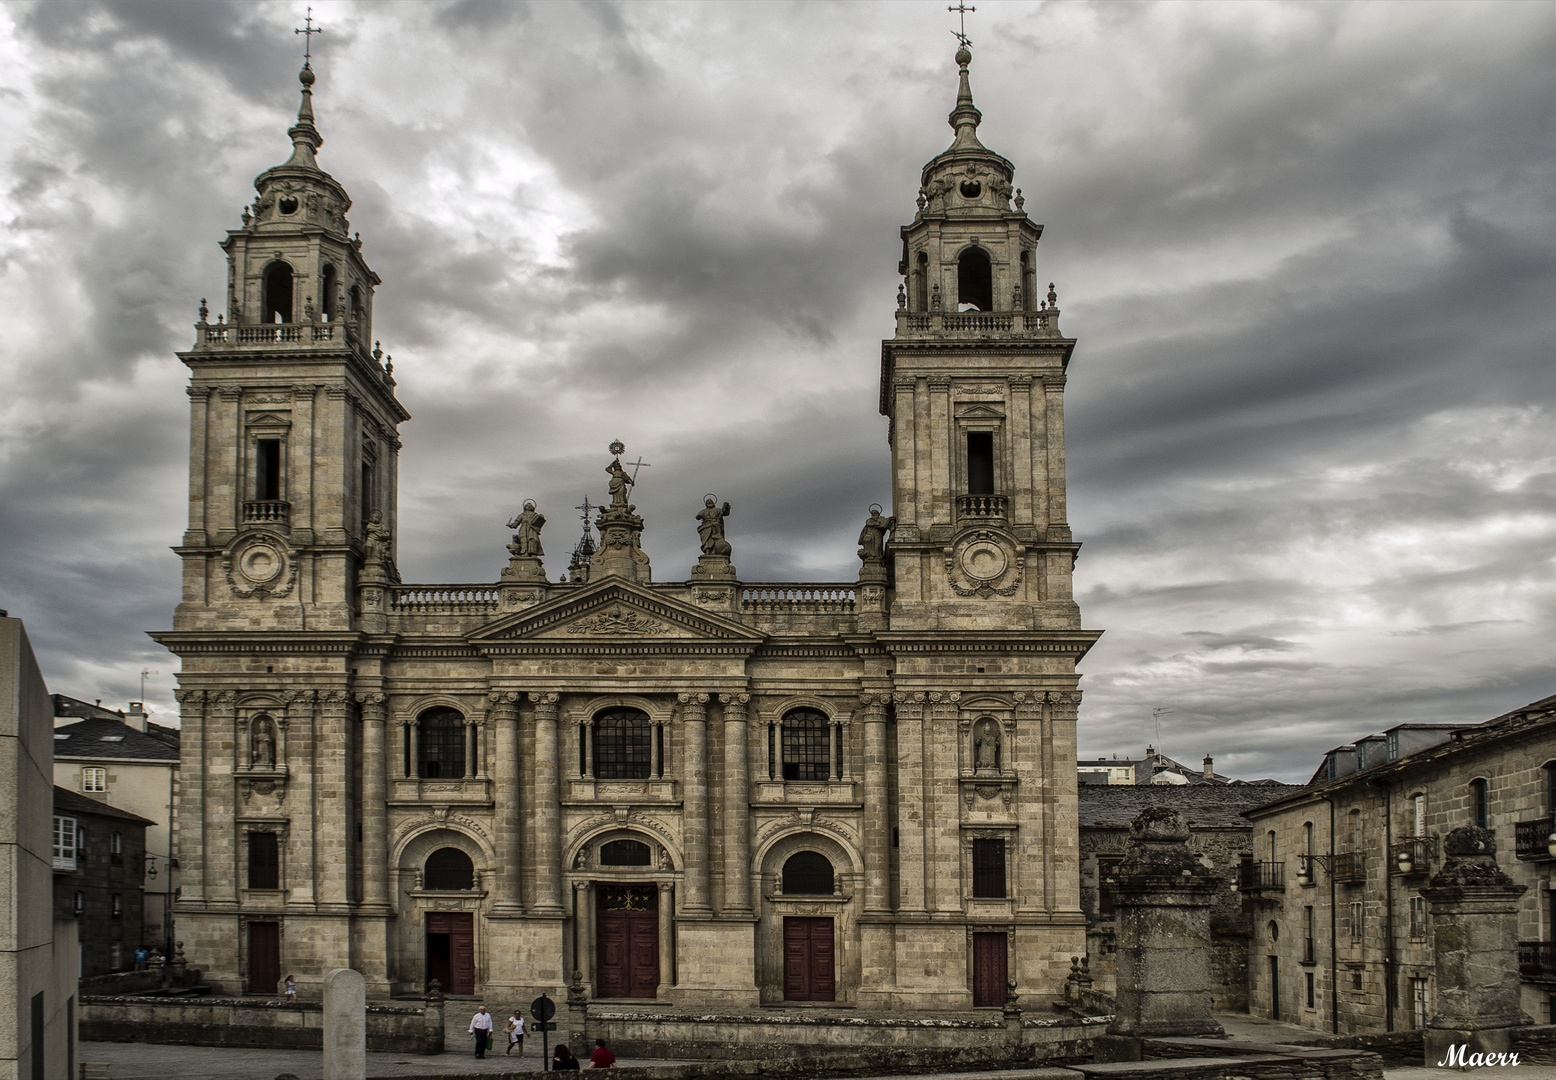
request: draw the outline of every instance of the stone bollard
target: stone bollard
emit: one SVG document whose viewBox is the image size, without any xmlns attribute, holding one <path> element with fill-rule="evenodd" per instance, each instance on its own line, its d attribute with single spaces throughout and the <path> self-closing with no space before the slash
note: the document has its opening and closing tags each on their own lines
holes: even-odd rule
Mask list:
<svg viewBox="0 0 1556 1080">
<path fill-rule="evenodd" d="M 1118 918 L 1117 947 L 1117 1012 L 1107 1034 L 1136 1040 L 1155 1036 L 1223 1035 L 1223 1028 L 1212 1018 L 1210 906 L 1219 883 L 1188 848 L 1189 830 L 1178 814 L 1169 808 L 1153 807 L 1142 811 L 1130 826 L 1130 852 L 1114 873 Z"/>
<path fill-rule="evenodd" d="M 365 980 L 359 972 L 348 968 L 337 968 L 326 973 L 323 986 L 323 1080 L 366 1080 L 366 1007 Z"/>
<path fill-rule="evenodd" d="M 1421 892 L 1430 905 L 1435 959 L 1436 1007 L 1423 1034 L 1424 1065 L 1459 1064 L 1470 1054 L 1505 1053 L 1510 1050 L 1510 1028 L 1533 1022 L 1520 1008 L 1520 982 L 1517 952 L 1517 920 L 1519 900 L 1528 887 L 1517 884 L 1497 865 L 1495 834 L 1489 830 L 1470 825 L 1454 828 L 1443 841 L 1444 865 Z"/>
</svg>

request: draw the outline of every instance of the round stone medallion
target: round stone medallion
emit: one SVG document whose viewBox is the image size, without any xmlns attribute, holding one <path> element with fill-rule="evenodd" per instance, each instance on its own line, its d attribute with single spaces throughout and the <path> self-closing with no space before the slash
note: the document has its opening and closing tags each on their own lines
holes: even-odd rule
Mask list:
<svg viewBox="0 0 1556 1080">
<path fill-rule="evenodd" d="M 977 540 L 965 548 L 961 555 L 961 569 L 969 578 L 982 582 L 992 581 L 1001 577 L 1009 566 L 1008 556 L 1001 546 L 990 540 Z"/>
<path fill-rule="evenodd" d="M 284 567 L 284 556 L 280 551 L 268 545 L 257 544 L 250 547 L 240 555 L 239 566 L 240 572 L 250 581 L 256 584 L 264 584 L 272 581 L 280 575 Z"/>
</svg>

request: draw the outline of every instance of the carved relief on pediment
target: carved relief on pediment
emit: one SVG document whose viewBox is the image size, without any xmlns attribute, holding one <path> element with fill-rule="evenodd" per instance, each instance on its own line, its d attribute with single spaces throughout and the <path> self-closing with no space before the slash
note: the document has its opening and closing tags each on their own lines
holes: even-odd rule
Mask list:
<svg viewBox="0 0 1556 1080">
<path fill-rule="evenodd" d="M 668 634 L 671 628 L 661 620 L 651 617 L 640 611 L 622 604 L 614 604 L 604 610 L 566 625 L 566 633 L 572 635 L 593 634 L 611 636 L 653 636 Z"/>
</svg>

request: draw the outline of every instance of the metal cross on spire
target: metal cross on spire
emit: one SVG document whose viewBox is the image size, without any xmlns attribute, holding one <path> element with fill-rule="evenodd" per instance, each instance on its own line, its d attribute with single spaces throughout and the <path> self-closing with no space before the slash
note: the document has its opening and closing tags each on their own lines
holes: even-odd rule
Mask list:
<svg viewBox="0 0 1556 1080">
<path fill-rule="evenodd" d="M 323 27 L 313 27 L 311 16 L 311 5 L 307 9 L 307 16 L 305 22 L 305 28 L 294 29 L 295 34 L 305 35 L 305 67 L 311 66 L 311 35 L 323 33 Z"/>
<path fill-rule="evenodd" d="M 972 42 L 965 32 L 965 15 L 970 12 L 975 12 L 977 7 L 965 5 L 965 0 L 960 0 L 957 6 L 947 8 L 948 12 L 959 13 L 961 22 L 960 30 L 951 31 L 962 46 L 970 48 Z"/>
<path fill-rule="evenodd" d="M 600 508 L 590 503 L 588 496 L 585 494 L 583 504 L 574 507 L 581 511 L 582 520 L 584 521 L 586 531 L 590 523 L 590 512 Z"/>
</svg>

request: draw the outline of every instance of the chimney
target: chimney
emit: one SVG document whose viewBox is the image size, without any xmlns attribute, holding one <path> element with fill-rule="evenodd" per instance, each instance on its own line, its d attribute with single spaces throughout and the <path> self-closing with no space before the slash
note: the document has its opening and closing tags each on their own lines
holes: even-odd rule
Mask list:
<svg viewBox="0 0 1556 1080">
<path fill-rule="evenodd" d="M 148 719 L 143 703 L 131 701 L 129 705 L 129 713 L 127 721 L 130 725 L 143 733 L 147 731 Z"/>
<path fill-rule="evenodd" d="M 1203 778 L 1207 781 L 1214 780 L 1213 758 L 1207 754 L 1203 760 Z"/>
</svg>

